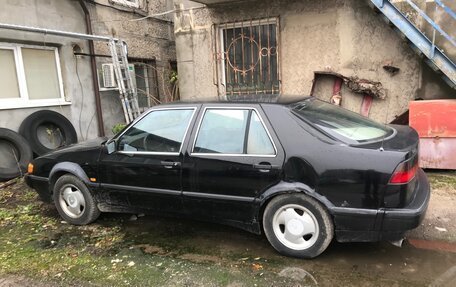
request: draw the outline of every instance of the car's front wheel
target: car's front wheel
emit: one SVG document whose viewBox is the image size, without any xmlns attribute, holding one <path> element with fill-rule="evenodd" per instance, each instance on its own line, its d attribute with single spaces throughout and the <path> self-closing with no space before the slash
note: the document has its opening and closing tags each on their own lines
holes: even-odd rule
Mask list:
<svg viewBox="0 0 456 287">
<path fill-rule="evenodd" d="M 100 212 L 90 191 L 86 185 L 78 178 L 72 175 L 67 174 L 59 177 L 54 186 L 53 199 L 60 216 L 69 223 L 77 225 L 86 225 L 96 220 L 100 214 Z"/>
<path fill-rule="evenodd" d="M 284 255 L 302 258 L 314 258 L 323 252 L 329 245 L 333 237 L 334 229 L 331 217 L 323 206 L 316 200 L 304 194 L 288 194 L 278 196 L 272 199 L 266 207 L 263 216 L 263 228 L 266 236 L 273 247 L 280 253 Z"/>
</svg>

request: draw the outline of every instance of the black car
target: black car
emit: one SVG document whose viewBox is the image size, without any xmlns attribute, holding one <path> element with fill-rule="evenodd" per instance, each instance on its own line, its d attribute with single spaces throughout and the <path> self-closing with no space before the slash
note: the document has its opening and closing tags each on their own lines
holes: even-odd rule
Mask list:
<svg viewBox="0 0 456 287">
<path fill-rule="evenodd" d="M 79 226 L 95 221 L 101 212 L 138 212 L 177 215 L 227 224 L 258 234 L 264 232 L 272 246 L 282 254 L 306 258 L 315 257 L 325 250 L 334 236 L 339 242 L 356 241 L 400 240 L 405 231 L 417 227 L 423 218 L 430 198 L 430 188 L 425 174 L 418 166 L 418 134 L 407 126 L 381 125 L 357 114 L 313 98 L 308 98 L 291 103 L 234 103 L 224 102 L 202 103 L 179 103 L 155 106 L 110 140 L 100 139 L 63 148 L 36 159 L 29 165 L 29 172 L 26 178 L 28 185 L 37 190 L 43 200 L 54 201 L 58 212 L 68 222 Z"/>
</svg>

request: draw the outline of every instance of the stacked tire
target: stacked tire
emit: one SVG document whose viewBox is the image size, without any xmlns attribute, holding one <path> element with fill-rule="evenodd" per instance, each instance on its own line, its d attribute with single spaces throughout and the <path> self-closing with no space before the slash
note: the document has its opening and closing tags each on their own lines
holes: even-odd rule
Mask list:
<svg viewBox="0 0 456 287">
<path fill-rule="evenodd" d="M 0 128 L 0 181 L 7 180 L 19 176 L 25 172 L 28 164 L 33 158 L 33 154 L 31 149 L 26 139 L 17 133 L 9 129 L 4 128 Z"/>
<path fill-rule="evenodd" d="M 69 145 L 77 142 L 77 134 L 71 122 L 64 116 L 56 112 L 48 110 L 41 110 L 31 114 L 26 118 L 25 118 L 20 127 L 19 132 L 28 142 L 32 150 L 36 155 L 40 156 L 60 147 Z"/>
<path fill-rule="evenodd" d="M 40 156 L 62 146 L 66 146 L 77 142 L 77 134 L 71 122 L 62 115 L 56 112 L 48 110 L 40 110 L 28 116 L 21 124 L 18 133 L 6 128 L 0 128 L 0 181 L 11 179 L 21 175 L 26 172 L 27 165 L 32 160 L 34 155 Z"/>
</svg>

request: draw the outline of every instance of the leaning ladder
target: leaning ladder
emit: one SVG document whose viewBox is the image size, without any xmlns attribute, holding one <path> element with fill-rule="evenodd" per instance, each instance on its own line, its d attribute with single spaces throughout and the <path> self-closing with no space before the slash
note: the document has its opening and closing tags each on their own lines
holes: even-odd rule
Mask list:
<svg viewBox="0 0 456 287">
<path fill-rule="evenodd" d="M 113 39 L 109 41 L 109 45 L 115 74 L 119 91 L 120 97 L 121 102 L 125 118 L 127 124 L 134 120 L 134 119 L 140 115 L 140 111 L 137 98 L 137 93 L 133 83 L 133 80 L 129 71 L 129 65 L 127 57 L 127 46 L 125 42 L 120 40 L 117 41 Z"/>
</svg>

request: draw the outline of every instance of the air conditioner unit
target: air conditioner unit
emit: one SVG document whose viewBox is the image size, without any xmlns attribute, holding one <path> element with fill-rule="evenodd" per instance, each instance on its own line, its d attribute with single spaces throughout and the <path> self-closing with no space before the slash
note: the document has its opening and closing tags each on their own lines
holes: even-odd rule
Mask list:
<svg viewBox="0 0 456 287">
<path fill-rule="evenodd" d="M 106 90 L 117 89 L 118 87 L 117 81 L 114 69 L 113 64 L 107 63 L 106 64 L 102 64 L 101 75 L 101 80 L 100 87 L 104 90 Z M 136 79 L 135 68 L 134 64 L 129 64 L 129 68 L 128 70 L 130 74 L 132 81 L 133 88 L 136 89 Z"/>
<path fill-rule="evenodd" d="M 102 82 L 103 88 L 117 88 L 117 84 L 116 80 L 115 75 L 113 64 L 102 64 Z"/>
</svg>

